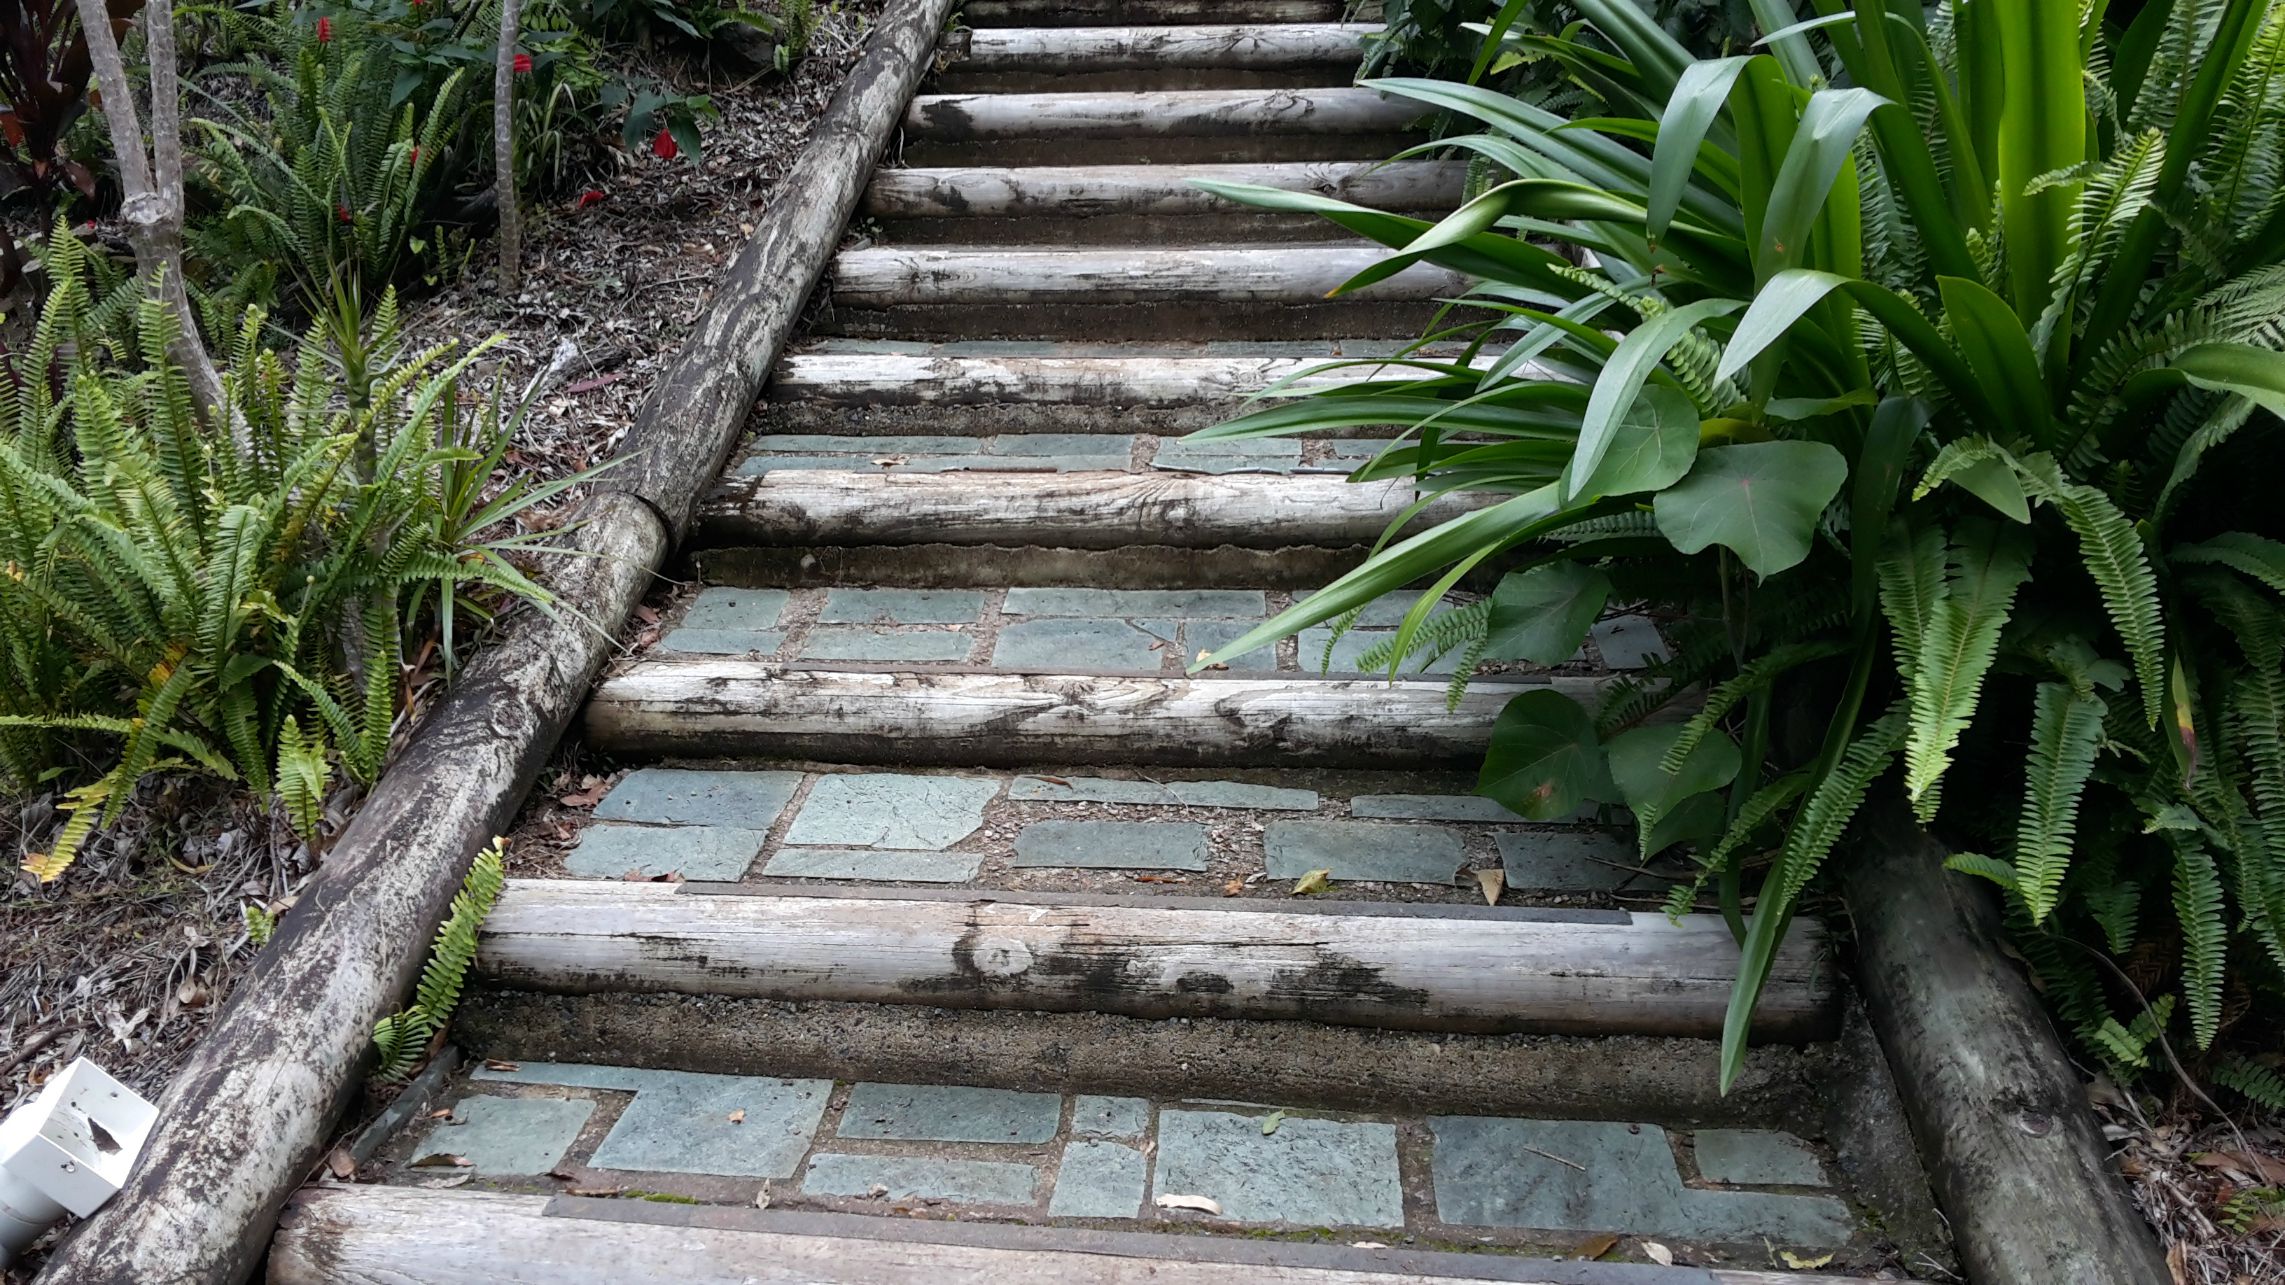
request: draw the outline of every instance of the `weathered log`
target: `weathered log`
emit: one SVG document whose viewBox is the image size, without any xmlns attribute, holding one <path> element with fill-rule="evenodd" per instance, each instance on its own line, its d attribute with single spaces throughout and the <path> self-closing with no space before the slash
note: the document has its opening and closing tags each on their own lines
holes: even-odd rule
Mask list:
<svg viewBox="0 0 2285 1285">
<path fill-rule="evenodd" d="M 834 248 L 839 244 L 874 164 L 923 73 L 954 0 L 924 0 L 885 17 L 778 190 L 787 194 L 729 265 L 684 345 L 647 394 L 625 446 L 630 463 L 606 476 L 602 484 L 637 495 L 661 514 L 675 543 L 687 533 L 700 492 L 726 462 L 759 384 L 796 326 Z"/>
<path fill-rule="evenodd" d="M 836 304 L 862 308 L 960 304 L 1086 304 L 1236 302 L 1282 304 L 1316 304 L 1357 274 L 1389 257 L 1374 246 L 1294 246 L 1157 250 L 1061 249 L 1054 251 L 886 248 L 843 251 L 833 262 L 832 287 Z M 1345 297 L 1365 301 L 1428 301 L 1465 292 L 1472 278 L 1420 262 Z"/>
<path fill-rule="evenodd" d="M 1342 0 L 967 0 L 962 9 L 962 19 L 972 27 L 1041 26 L 1158 25 L 1204 22 L 1233 23 L 1333 22 L 1343 20 L 1346 8 L 1359 7 L 1358 18 L 1376 17 L 1379 5 L 1353 6 Z"/>
<path fill-rule="evenodd" d="M 1279 68 L 1358 65 L 1365 37 L 1380 32 L 1380 24 L 1348 23 L 1231 24 L 1211 25 L 979 29 L 968 33 L 959 67 L 965 71 L 1006 71 L 1036 74 L 1143 69 L 1156 73 L 1189 68 Z"/>
<path fill-rule="evenodd" d="M 795 354 L 781 360 L 768 390 L 772 401 L 824 402 L 843 406 L 1037 404 L 1115 407 L 1185 407 L 1204 403 L 1226 408 L 1281 381 L 1335 359 L 1245 358 L 954 357 L 893 354 Z M 1380 378 L 1401 378 L 1418 372 L 1376 363 L 1335 368 L 1294 380 L 1279 391 L 1293 395 Z M 1101 431 L 1132 432 L 1119 419 L 1106 419 Z"/>
<path fill-rule="evenodd" d="M 1360 205 L 1399 212 L 1451 210 L 1464 194 L 1465 163 L 1429 160 L 1380 163 L 1363 161 L 1297 162 L 1182 166 L 1142 165 L 911 168 L 878 170 L 865 193 L 864 212 L 884 219 L 1018 217 L 1063 219 L 1142 215 L 1245 214 L 1247 208 L 1198 187 L 1190 180 L 1205 179 L 1309 192 Z M 1333 226 L 1318 224 L 1330 235 Z"/>
<path fill-rule="evenodd" d="M 567 560 L 556 589 L 570 610 L 557 616 L 523 615 L 509 636 L 483 651 L 366 801 L 160 1102 L 158 1123 L 125 1189 L 51 1256 L 41 1279 L 64 1285 L 164 1285 L 241 1280 L 257 1262 L 278 1209 L 319 1156 L 327 1130 L 355 1093 L 374 1023 L 409 991 L 424 961 L 425 947 L 473 854 L 507 824 L 612 647 L 587 620 L 617 623 L 633 610 L 666 552 L 656 516 L 630 497 L 605 494 L 583 505 L 574 543 L 591 556 Z"/>
<path fill-rule="evenodd" d="M 1308 914 L 1246 908 L 1253 903 L 1158 897 L 1030 898 L 1017 894 L 887 892 L 880 896 L 767 895 L 685 885 L 514 879 L 485 925 L 476 972 L 493 985 L 558 993 L 666 992 L 774 999 L 1117 1013 L 1125 1016 L 1290 1020 L 1406 1030 L 1709 1037 L 1720 1034 L 1740 954 L 1720 916 L 1604 911 L 1549 911 L 1338 904 Z M 1756 1038 L 1781 1043 L 1829 1038 L 1837 1020 L 1837 995 L 1822 928 L 1800 920 L 1784 945 L 1755 1015 Z"/>
<path fill-rule="evenodd" d="M 2129 1200 L 2087 1103 L 2086 1092 L 2027 979 L 2006 950 L 1996 907 L 1982 882 L 1944 870 L 1945 852 L 1897 802 L 1868 808 L 1845 855 L 1844 891 L 1856 931 L 1857 975 L 1872 1026 L 1887 1057 L 1939 1204 L 1948 1218 L 1962 1265 L 1971 1281 L 2107 1285 L 2172 1279 L 2150 1229 Z"/>
<path fill-rule="evenodd" d="M 1272 547 L 1309 544 L 1342 545 L 1373 541 L 1414 502 L 1416 492 L 1404 482 L 1354 484 L 1336 476 L 1136 474 L 876 474 L 819 470 L 782 472 L 724 481 L 707 497 L 698 538 L 704 544 L 1025 544 L 1104 549 L 1140 544 Z M 1435 499 L 1406 529 L 1423 529 L 1491 502 L 1483 495 L 1454 494 Z"/>
<path fill-rule="evenodd" d="M 1422 105 L 1362 87 L 1301 89 L 1239 89 L 1111 93 L 940 94 L 915 97 L 906 113 L 905 129 L 918 142 L 967 142 L 996 139 L 1053 137 L 1072 141 L 1174 135 L 1202 136 L 1391 134 L 1401 132 L 1426 113 Z"/>
<path fill-rule="evenodd" d="M 507 825 L 664 558 L 670 540 L 661 513 L 687 521 L 699 487 L 725 457 L 802 301 L 776 295 L 786 282 L 817 280 L 861 189 L 863 168 L 891 132 L 951 3 L 927 0 L 885 20 L 784 184 L 803 198 L 779 204 L 738 262 L 774 264 L 755 289 L 718 291 L 683 357 L 641 410 L 633 442 L 664 444 L 629 470 L 639 476 L 593 496 L 576 511 L 571 546 L 589 556 L 566 559 L 555 588 L 568 609 L 552 616 L 526 611 L 476 659 L 373 791 L 160 1102 L 159 1120 L 124 1190 L 57 1248 L 40 1279 L 66 1285 L 222 1285 L 244 1279 L 260 1258 L 279 1208 L 317 1159 L 329 1127 L 355 1093 L 374 1023 L 409 991 L 425 959 L 427 945 L 474 853 Z M 742 364 L 727 361 L 732 336 Z"/>
<path fill-rule="evenodd" d="M 891 761 L 983 766 L 1060 763 L 1254 764 L 1266 761 L 1371 766 L 1477 762 L 1486 746 L 1492 721 L 1506 701 L 1532 683 L 1474 682 L 1456 708 L 1447 705 L 1445 681 L 1366 679 L 1090 676 L 944 670 L 906 671 L 800 668 L 747 659 L 644 660 L 602 683 L 588 706 L 584 727 L 589 745 L 611 754 L 706 756 L 748 754 L 854 762 Z M 1592 704 L 1603 680 L 1555 675 L 1546 685 Z"/>
<path fill-rule="evenodd" d="M 1580 1285 L 1621 1279 L 1591 1264 L 1509 1256 L 1058 1227 L 1041 1227 L 586 1198 L 365 1185 L 309 1188 L 299 1193 L 271 1264 L 270 1285 L 748 1285 L 944 1285 L 948 1282 L 1039 1285 L 1432 1285 L 1436 1282 L 1501 1282 L 1507 1285 Z M 1641 1285 L 1797 1285 L 1800 1276 L 1750 1270 L 1627 1268 L 1623 1280 Z M 1851 1285 L 1852 1278 L 1818 1277 L 1835 1285 Z"/>
</svg>

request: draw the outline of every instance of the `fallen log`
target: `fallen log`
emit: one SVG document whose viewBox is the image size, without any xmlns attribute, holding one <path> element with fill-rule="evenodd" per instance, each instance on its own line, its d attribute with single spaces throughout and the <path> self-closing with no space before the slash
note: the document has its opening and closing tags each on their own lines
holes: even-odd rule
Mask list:
<svg viewBox="0 0 2285 1285">
<path fill-rule="evenodd" d="M 978 304 L 1190 304 L 1210 302 L 1302 305 L 1320 302 L 1354 277 L 1389 257 L 1377 247 L 1275 246 L 1201 249 L 1084 249 L 1030 250 L 879 248 L 845 251 L 836 257 L 831 281 L 836 304 L 856 308 Z M 1464 294 L 1473 281 L 1467 275 L 1417 262 L 1390 277 L 1343 296 L 1347 300 L 1424 302 Z"/>
</svg>

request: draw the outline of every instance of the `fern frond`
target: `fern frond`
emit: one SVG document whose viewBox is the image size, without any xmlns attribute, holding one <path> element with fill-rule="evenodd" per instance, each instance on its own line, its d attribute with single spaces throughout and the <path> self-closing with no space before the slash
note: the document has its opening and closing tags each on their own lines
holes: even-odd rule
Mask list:
<svg viewBox="0 0 2285 1285">
<path fill-rule="evenodd" d="M 2176 850 L 2173 904 L 2183 936 L 2184 984 L 2195 1040 L 2200 1049 L 2209 1048 L 2220 1027 L 2227 937 L 2221 881 L 2210 854 L 2184 844 Z"/>
<path fill-rule="evenodd" d="M 2035 696 L 2024 800 L 2018 824 L 2013 865 L 2018 873 L 2018 890 L 2034 924 L 2042 923 L 2054 910 L 2072 854 L 2072 842 L 2081 796 L 2092 770 L 2107 705 L 2091 691 L 2077 691 L 2062 683 L 2041 683 Z"/>
</svg>

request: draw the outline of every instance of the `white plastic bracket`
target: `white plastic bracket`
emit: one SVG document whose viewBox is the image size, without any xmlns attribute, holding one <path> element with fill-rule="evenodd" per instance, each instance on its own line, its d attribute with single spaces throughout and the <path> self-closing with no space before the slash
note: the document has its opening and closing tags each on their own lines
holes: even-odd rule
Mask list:
<svg viewBox="0 0 2285 1285">
<path fill-rule="evenodd" d="M 67 1212 L 83 1218 L 91 1214 L 122 1187 L 157 1119 L 157 1108 L 87 1059 L 80 1058 L 50 1080 L 36 1097 L 0 1121 L 0 1266 L 4 1266 Z"/>
</svg>

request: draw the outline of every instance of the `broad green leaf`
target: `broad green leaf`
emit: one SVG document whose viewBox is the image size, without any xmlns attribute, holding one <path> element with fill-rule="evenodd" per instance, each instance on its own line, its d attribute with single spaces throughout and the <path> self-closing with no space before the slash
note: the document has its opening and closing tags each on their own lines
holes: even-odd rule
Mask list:
<svg viewBox="0 0 2285 1285">
<path fill-rule="evenodd" d="M 1768 576 L 1796 565 L 1807 556 L 1815 524 L 1847 478 L 1847 463 L 1835 448 L 1820 442 L 1777 441 L 1716 447 L 1701 451 L 1690 475 L 1654 498 L 1654 517 L 1661 532 L 1681 553 L 1694 554 L 1716 543 L 1729 548 L 1758 576 Z"/>
<path fill-rule="evenodd" d="M 1588 493 L 1587 487 L 1619 432 L 1620 420 L 1632 409 L 1643 386 L 1668 353 L 1701 322 L 1737 311 L 1744 303 L 1728 299 L 1706 299 L 1659 314 L 1626 334 L 1607 360 L 1597 380 L 1581 422 L 1577 452 L 1565 472 L 1563 495 L 1567 502 Z"/>
<path fill-rule="evenodd" d="M 1508 703 L 1496 720 L 1476 793 L 1492 798 L 1517 813 L 1534 820 L 1551 821 L 1566 818 L 1588 801 L 1611 801 L 1616 794 L 1590 712 L 1572 698 L 1551 690 L 1536 690 L 1519 695 Z"/>
<path fill-rule="evenodd" d="M 1726 735 L 1716 732 L 1704 737 L 1685 755 L 1677 771 L 1667 772 L 1663 761 L 1683 730 L 1679 723 L 1630 729 L 1612 740 L 1607 748 L 1609 772 L 1621 799 L 1633 811 L 1638 827 L 1638 853 L 1645 861 L 1656 851 L 1648 845 L 1659 822 L 1687 799 L 1721 789 L 1737 776 L 1742 760 L 1738 748 Z"/>
<path fill-rule="evenodd" d="M 1636 494 L 1661 490 L 1687 475 L 1699 451 L 1700 423 L 1696 408 L 1685 394 L 1662 385 L 1645 385 L 1634 403 L 1620 419 L 1613 440 L 1583 493 L 1590 498 Z"/>
<path fill-rule="evenodd" d="M 1484 655 L 1493 660 L 1522 660 L 1549 667 L 1571 661 L 1607 602 L 1612 587 L 1605 573 L 1565 558 L 1504 576 L 1493 592 Z"/>
<path fill-rule="evenodd" d="M 1952 395 L 1962 401 L 1982 421 L 1994 418 L 1973 370 L 1910 300 L 1874 283 L 1811 269 L 1790 269 L 1775 276 L 1759 290 L 1744 316 L 1740 318 L 1717 368 L 1717 378 L 1729 378 L 1794 327 L 1795 323 L 1835 290 L 1842 290 L 1930 368 Z"/>
<path fill-rule="evenodd" d="M 1738 56 L 1694 62 L 1682 74 L 1657 128 L 1646 208 L 1645 234 L 1655 247 L 1671 222 L 1698 162 L 1700 146 L 1751 56 Z"/>
<path fill-rule="evenodd" d="M 2054 290 L 2053 279 L 2068 253 L 2072 214 L 2081 183 L 2052 181 L 2035 191 L 2036 181 L 2087 160 L 2088 112 L 2086 70 L 2079 48 L 2080 9 L 2077 0 L 1991 0 L 1992 26 L 1977 34 L 1996 37 L 2000 66 L 2000 104 L 1975 103 L 1975 110 L 1989 113 L 1996 105 L 1999 208 L 2014 315 L 2027 326 L 2042 314 Z"/>
<path fill-rule="evenodd" d="M 1705 848 L 1721 837 L 1727 821 L 1727 806 L 1723 796 L 1715 792 L 1687 797 L 1662 814 L 1654 825 L 1638 831 L 1638 852 L 1645 861 L 1678 844 L 1689 843 Z"/>
<path fill-rule="evenodd" d="M 1768 207 L 1754 253 L 1756 279 L 1765 280 L 1786 269 L 1799 266 L 1807 254 L 1810 235 L 1869 115 L 1885 101 L 1868 89 L 1819 89 L 1810 99 L 1772 185 Z"/>
<path fill-rule="evenodd" d="M 2003 300 L 1976 281 L 1941 276 L 1938 287 L 1957 344 L 1994 407 L 2009 426 L 2008 436 L 2025 438 L 2043 448 L 2053 448 L 2056 435 L 2042 371 L 2024 325 Z"/>
<path fill-rule="evenodd" d="M 2238 343 L 2208 343 L 2186 349 L 2165 366 L 2138 374 L 2128 380 L 2124 393 L 2130 401 L 2147 400 L 2158 393 L 2184 383 L 2212 391 L 2235 393 L 2274 413 L 2285 417 L 2285 353 Z"/>
</svg>

